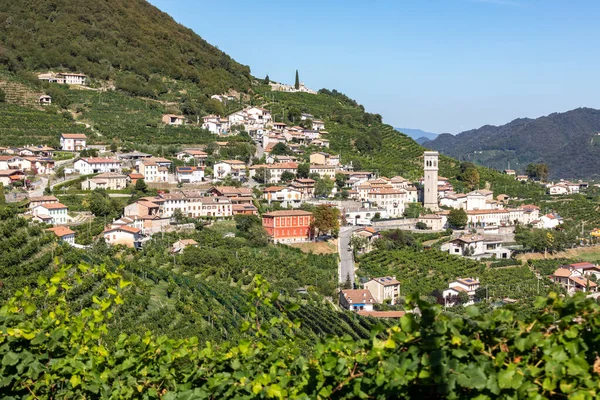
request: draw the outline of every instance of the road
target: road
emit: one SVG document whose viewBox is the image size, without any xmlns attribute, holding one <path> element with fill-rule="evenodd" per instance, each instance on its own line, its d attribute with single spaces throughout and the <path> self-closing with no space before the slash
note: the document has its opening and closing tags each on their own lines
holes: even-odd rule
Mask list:
<svg viewBox="0 0 600 400">
<path fill-rule="evenodd" d="M 48 178 L 44 176 L 39 176 L 39 182 L 36 182 L 35 189 L 29 192 L 29 197 L 40 197 L 44 195 L 44 191 L 47 186 Z M 54 180 L 53 178 L 51 185 L 51 189 L 54 189 L 55 186 L 66 181 L 70 181 L 79 178 L 79 175 L 72 177 L 68 179 Z"/>
<path fill-rule="evenodd" d="M 340 284 L 346 282 L 348 275 L 354 288 L 354 268 L 353 253 L 349 246 L 351 236 L 353 231 L 361 227 L 349 226 L 346 227 L 341 227 L 340 230 L 338 242 L 338 252 L 340 256 L 340 260 L 338 270 L 339 280 Z"/>
</svg>

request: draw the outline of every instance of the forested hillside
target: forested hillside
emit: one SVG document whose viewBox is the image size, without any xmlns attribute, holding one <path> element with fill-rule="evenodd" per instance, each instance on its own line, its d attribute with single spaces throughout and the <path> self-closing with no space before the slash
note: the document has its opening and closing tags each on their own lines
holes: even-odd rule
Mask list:
<svg viewBox="0 0 600 400">
<path fill-rule="evenodd" d="M 191 30 L 177 23 L 169 16 L 143 0 L 74 1 L 68 0 L 34 1 L 16 0 L 1 2 L 0 7 L 0 62 L 13 71 L 27 70 L 31 71 L 66 70 L 84 73 L 95 79 L 106 80 L 130 79 L 143 86 L 160 86 L 163 77 L 194 82 L 206 94 L 222 93 L 231 88 L 246 90 L 250 88 L 250 70 L 201 38 Z M 131 74 L 127 77 L 119 75 L 124 71 Z"/>
<path fill-rule="evenodd" d="M 548 163 L 551 178 L 592 178 L 598 176 L 598 158 L 600 154 L 600 110 L 581 108 L 562 113 L 555 113 L 535 119 L 521 118 L 501 126 L 492 126 L 488 125 L 456 135 L 444 134 L 429 142 L 424 146 L 440 151 L 448 156 L 481 164 L 501 170 L 509 166 L 523 174 L 529 163 Z"/>
</svg>

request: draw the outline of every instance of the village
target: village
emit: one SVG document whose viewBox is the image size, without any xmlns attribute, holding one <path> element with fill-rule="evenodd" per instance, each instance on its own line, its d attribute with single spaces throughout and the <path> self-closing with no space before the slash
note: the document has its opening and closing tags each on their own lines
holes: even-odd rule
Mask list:
<svg viewBox="0 0 600 400">
<path fill-rule="evenodd" d="M 397 314 L 373 310 L 373 304 L 394 304 L 400 292 L 400 283 L 393 277 L 375 277 L 356 288 L 350 242 L 358 236 L 365 244 L 358 251 L 367 253 L 382 230 L 398 228 L 413 231 L 441 232 L 454 227 L 451 239 L 441 245 L 441 250 L 450 254 L 475 260 L 508 260 L 513 256 L 515 226 L 524 226 L 552 230 L 562 225 L 561 215 L 541 212 L 539 206 L 523 203 L 518 206 L 509 206 L 510 197 L 487 189 L 477 189 L 464 193 L 456 193 L 449 179 L 439 175 L 439 153 L 427 150 L 423 157 L 424 176 L 412 182 L 400 176 L 379 176 L 377 172 L 357 170 L 340 155 L 332 153 L 324 121 L 308 113 L 302 113 L 296 126 L 276 121 L 268 108 L 249 106 L 228 116 L 212 115 L 204 116 L 200 125 L 216 138 L 210 155 L 206 145 L 186 147 L 169 157 L 134 151 L 121 152 L 79 133 L 62 133 L 58 149 L 39 144 L 18 148 L 0 148 L 0 181 L 5 188 L 26 193 L 28 206 L 25 216 L 37 223 L 47 224 L 55 235 L 70 245 L 78 246 L 72 226 L 83 221 L 82 217 L 62 203 L 51 188 L 51 180 L 60 168 L 63 181 L 78 180 L 78 191 L 104 190 L 111 196 L 124 196 L 128 189 L 148 186 L 155 190 L 152 195 L 141 196 L 125 206 L 120 217 L 106 223 L 101 238 L 109 245 L 140 249 L 154 235 L 178 229 L 178 221 L 184 218 L 210 222 L 235 218 L 236 214 L 258 216 L 266 233 L 273 243 L 290 244 L 309 243 L 339 236 L 337 240 L 340 256 L 339 282 L 350 278 L 353 288 L 340 291 L 340 305 L 348 309 L 381 317 L 397 318 Z M 591 274 L 598 278 L 599 268 L 592 264 L 562 266 L 550 278 L 569 291 L 596 291 L 596 283 L 586 278 Z M 472 304 L 481 285 L 477 278 L 457 277 L 443 293 L 444 305 Z M 219 150 L 229 148 L 231 137 L 245 131 L 254 142 L 257 162 L 219 157 Z M 315 217 L 306 205 L 334 208 L 338 210 L 340 228 L 325 232 L 315 231 Z M 578 193 L 589 188 L 586 182 L 561 181 L 544 183 L 548 194 L 554 196 Z M 40 74 L 39 79 L 71 85 L 86 85 L 85 74 Z M 163 114 L 161 124 L 177 126 L 189 123 L 184 115 Z M 458 229 L 450 219 L 455 209 L 465 213 L 466 222 Z M 503 172 L 519 181 L 528 181 L 529 177 L 508 169 Z M 227 95 L 214 95 L 213 99 L 224 102 L 231 100 Z M 179 252 L 192 243 L 183 241 L 173 251 Z M 273 89 L 285 91 L 295 89 L 280 85 Z M 39 103 L 51 104 L 52 99 L 46 96 Z M 302 84 L 300 91 L 315 94 Z"/>
</svg>

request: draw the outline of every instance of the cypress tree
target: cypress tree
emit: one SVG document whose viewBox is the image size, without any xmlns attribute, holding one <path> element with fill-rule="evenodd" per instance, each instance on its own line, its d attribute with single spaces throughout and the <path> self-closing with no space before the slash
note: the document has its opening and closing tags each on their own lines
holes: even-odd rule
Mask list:
<svg viewBox="0 0 600 400">
<path fill-rule="evenodd" d="M 0 205 L 4 205 L 6 202 L 4 187 L 3 183 L 0 182 Z"/>
<path fill-rule="evenodd" d="M 295 79 L 295 84 L 294 86 L 296 90 L 298 90 L 300 86 L 300 84 L 298 70 L 296 70 Z"/>
<path fill-rule="evenodd" d="M 264 80 L 265 85 L 266 84 L 269 84 L 270 83 L 270 79 L 268 74 L 267 74 Z"/>
</svg>

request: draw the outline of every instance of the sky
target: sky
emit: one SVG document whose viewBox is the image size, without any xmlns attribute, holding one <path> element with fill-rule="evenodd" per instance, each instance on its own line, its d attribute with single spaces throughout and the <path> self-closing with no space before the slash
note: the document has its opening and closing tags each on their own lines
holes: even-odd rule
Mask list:
<svg viewBox="0 0 600 400">
<path fill-rule="evenodd" d="M 225 0 L 149 0 L 153 4 L 241 63 L 250 66 L 253 75 L 262 79 L 267 73 L 272 80 L 293 84 L 296 68 L 305 85 L 316 90 L 322 88 L 337 89 L 365 106 L 367 111 L 381 114 L 385 122 L 397 127 L 416 128 L 437 133 L 455 133 L 489 124 L 502 125 L 522 116 L 531 118 L 581 107 L 600 108 L 600 52 L 597 47 L 600 42 L 600 1 L 592 0 Z"/>
</svg>

